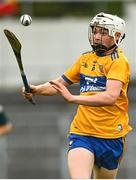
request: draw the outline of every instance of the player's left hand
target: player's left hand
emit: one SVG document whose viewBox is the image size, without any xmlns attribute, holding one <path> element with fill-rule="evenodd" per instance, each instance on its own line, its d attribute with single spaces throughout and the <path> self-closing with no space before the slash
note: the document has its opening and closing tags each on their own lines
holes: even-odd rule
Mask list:
<svg viewBox="0 0 136 180">
<path fill-rule="evenodd" d="M 66 87 L 62 84 L 58 82 L 54 81 L 51 81 L 49 82 L 52 86 L 53 87 L 63 96 L 66 101 L 71 102 L 72 102 L 73 98 L 73 96 Z"/>
</svg>

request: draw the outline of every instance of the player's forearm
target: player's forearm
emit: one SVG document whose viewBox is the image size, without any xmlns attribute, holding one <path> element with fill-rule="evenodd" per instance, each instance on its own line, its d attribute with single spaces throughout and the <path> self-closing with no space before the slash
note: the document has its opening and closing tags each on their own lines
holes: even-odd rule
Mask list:
<svg viewBox="0 0 136 180">
<path fill-rule="evenodd" d="M 48 83 L 38 85 L 36 86 L 35 95 L 41 95 L 52 96 L 58 94 L 57 90 L 51 86 L 49 82 L 46 82 Z"/>
<path fill-rule="evenodd" d="M 82 105 L 99 106 L 107 106 L 114 105 L 117 99 L 117 97 L 112 94 L 104 92 L 100 93 L 96 95 L 86 96 L 82 95 L 78 96 L 80 95 L 72 95 L 70 102 L 73 103 Z"/>
</svg>

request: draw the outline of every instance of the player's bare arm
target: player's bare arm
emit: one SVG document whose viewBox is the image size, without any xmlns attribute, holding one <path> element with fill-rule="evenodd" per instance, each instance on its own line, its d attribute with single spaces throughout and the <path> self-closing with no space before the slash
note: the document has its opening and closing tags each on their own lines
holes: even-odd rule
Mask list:
<svg viewBox="0 0 136 180">
<path fill-rule="evenodd" d="M 115 80 L 108 80 L 107 83 L 106 87 L 106 91 L 99 93 L 95 95 L 88 96 L 80 95 L 72 95 L 66 87 L 62 84 L 58 82 L 52 81 L 51 82 L 52 86 L 62 95 L 65 99 L 66 100 L 71 103 L 79 104 L 83 105 L 100 106 L 110 105 L 114 105 L 121 92 L 122 87 L 123 83 L 121 81 Z"/>
<path fill-rule="evenodd" d="M 26 92 L 24 88 L 22 89 L 22 93 L 24 97 L 29 99 L 30 98 L 34 95 L 41 95 L 52 96 L 58 94 L 58 91 L 53 87 L 52 86 L 50 83 L 51 82 L 48 82 L 43 84 L 37 85 L 30 85 L 31 93 Z M 56 79 L 55 78 L 54 82 L 61 84 L 64 86 L 68 86 L 69 84 L 63 80 L 64 79 L 60 77 Z"/>
<path fill-rule="evenodd" d="M 35 86 L 31 85 L 30 88 L 32 89 L 32 93 L 35 95 L 45 95 L 50 96 L 58 94 L 58 91 L 54 88 L 52 86 L 50 83 L 51 82 L 49 82 Z M 65 86 L 68 86 L 68 83 L 64 81 L 62 77 L 60 77 L 56 79 L 55 78 L 54 82 L 59 83 Z"/>
</svg>

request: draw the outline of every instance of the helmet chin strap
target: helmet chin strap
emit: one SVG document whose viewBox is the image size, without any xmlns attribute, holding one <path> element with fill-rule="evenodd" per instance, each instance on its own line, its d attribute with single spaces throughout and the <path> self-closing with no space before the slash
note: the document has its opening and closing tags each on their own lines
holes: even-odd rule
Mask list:
<svg viewBox="0 0 136 180">
<path fill-rule="evenodd" d="M 94 51 L 100 53 L 104 53 L 118 46 L 115 44 L 111 46 L 108 48 L 105 46 L 101 44 L 96 44 L 98 45 L 91 45 L 93 50 Z"/>
</svg>

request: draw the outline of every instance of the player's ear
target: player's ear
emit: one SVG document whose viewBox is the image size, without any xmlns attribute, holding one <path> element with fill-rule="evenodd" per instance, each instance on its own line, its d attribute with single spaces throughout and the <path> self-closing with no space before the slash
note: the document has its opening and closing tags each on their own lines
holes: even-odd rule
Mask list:
<svg viewBox="0 0 136 180">
<path fill-rule="evenodd" d="M 120 32 L 116 32 L 115 36 L 116 40 L 120 40 L 119 39 L 121 35 L 121 33 Z"/>
</svg>

